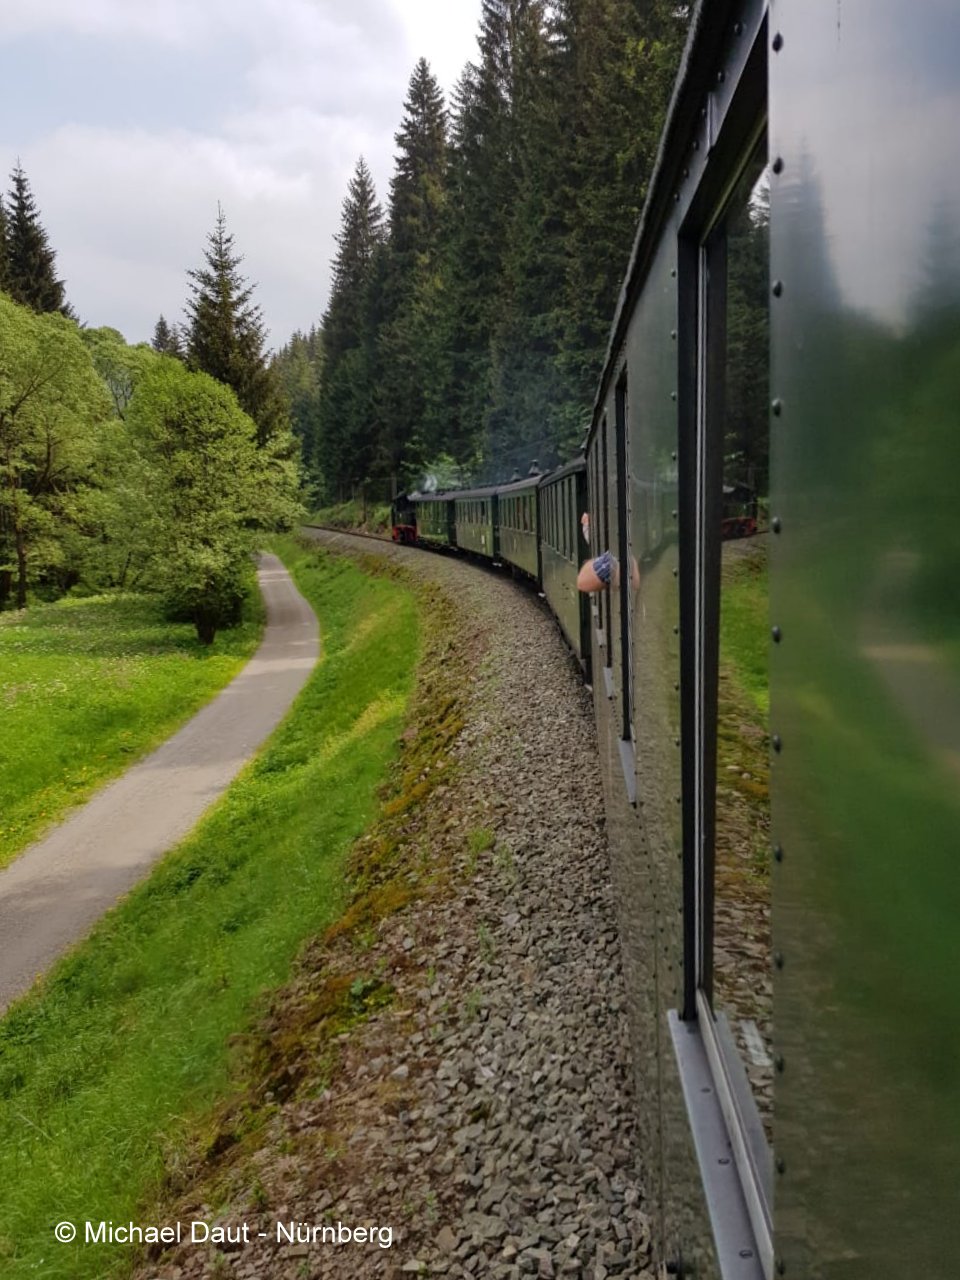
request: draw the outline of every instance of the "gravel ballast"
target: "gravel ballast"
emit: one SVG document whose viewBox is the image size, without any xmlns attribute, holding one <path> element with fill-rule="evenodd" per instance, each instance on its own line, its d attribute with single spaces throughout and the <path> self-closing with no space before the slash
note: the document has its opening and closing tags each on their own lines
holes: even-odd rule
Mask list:
<svg viewBox="0 0 960 1280">
<path fill-rule="evenodd" d="M 424 801 L 413 830 L 424 857 L 445 869 L 440 882 L 382 921 L 364 942 L 363 965 L 390 980 L 391 1002 L 337 1036 L 332 1052 L 299 1064 L 288 1096 L 264 1095 L 269 1113 L 256 1145 L 226 1170 L 207 1169 L 181 1196 L 172 1217 L 247 1229 L 247 1242 L 184 1245 L 139 1271 L 141 1277 L 235 1276 L 244 1278 L 448 1276 L 518 1280 L 522 1277 L 650 1277 L 649 1226 L 642 1205 L 620 949 L 608 863 L 591 699 L 548 611 L 532 590 L 460 559 L 317 531 L 317 541 L 340 553 L 385 556 L 414 578 L 435 584 L 455 606 L 454 648 L 462 665 L 463 726 L 453 749 L 457 769 Z M 347 959 L 312 948 L 296 981 L 309 986 L 312 968 L 347 973 Z M 320 1227 L 377 1229 L 364 1243 L 322 1240 Z"/>
</svg>

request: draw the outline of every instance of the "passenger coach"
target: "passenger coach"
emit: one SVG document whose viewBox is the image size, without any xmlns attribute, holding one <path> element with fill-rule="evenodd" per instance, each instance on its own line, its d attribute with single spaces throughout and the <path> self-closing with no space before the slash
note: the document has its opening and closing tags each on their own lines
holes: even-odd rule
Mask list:
<svg viewBox="0 0 960 1280">
<path fill-rule="evenodd" d="M 587 443 L 587 486 L 593 545 L 614 551 L 621 571 L 590 605 L 593 683 L 628 984 L 648 1195 L 662 1274 L 710 1280 L 876 1280 L 903 1276 L 952 1280 L 960 1268 L 960 872 L 960 695 L 957 488 L 960 471 L 960 168 L 953 162 L 960 109 L 960 6 L 872 0 L 719 3 L 699 4 L 618 309 Z M 548 513 L 543 543 L 545 585 L 553 557 L 568 555 Z"/>
</svg>

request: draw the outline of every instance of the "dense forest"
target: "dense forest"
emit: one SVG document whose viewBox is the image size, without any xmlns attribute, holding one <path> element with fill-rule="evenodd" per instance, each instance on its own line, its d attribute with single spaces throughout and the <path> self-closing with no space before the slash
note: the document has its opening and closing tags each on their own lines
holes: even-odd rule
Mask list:
<svg viewBox="0 0 960 1280">
<path fill-rule="evenodd" d="M 151 344 L 128 345 L 114 328 L 88 329 L 72 309 L 26 175 L 17 162 L 0 214 L 0 608 L 23 607 L 30 591 L 46 595 L 115 588 L 161 591 L 173 616 L 190 617 L 204 641 L 237 617 L 249 580 L 250 551 L 263 530 L 289 526 L 306 506 L 359 495 L 379 501 L 430 476 L 442 484 L 503 478 L 570 457 L 583 438 L 606 340 L 685 36 L 688 6 L 659 0 L 483 0 L 476 59 L 467 65 L 447 104 L 425 59 L 414 66 L 396 137 L 396 160 L 384 209 L 361 157 L 343 202 L 327 308 L 308 333 L 297 332 L 271 356 L 266 349 L 264 323 L 221 209 L 197 267 L 188 270 L 182 319 L 158 318 Z"/>
<path fill-rule="evenodd" d="M 504 479 L 538 459 L 542 467 L 571 456 L 583 438 L 614 310 L 685 38 L 688 6 L 652 0 L 483 0 L 477 56 L 465 69 L 447 105 L 425 60 L 413 70 L 396 140 L 396 161 L 385 211 L 361 157 L 343 203 L 330 298 L 320 329 L 294 336 L 275 359 L 289 393 L 305 462 L 321 495 L 332 501 L 363 491 L 380 499 L 431 474 L 443 483 Z"/>
</svg>

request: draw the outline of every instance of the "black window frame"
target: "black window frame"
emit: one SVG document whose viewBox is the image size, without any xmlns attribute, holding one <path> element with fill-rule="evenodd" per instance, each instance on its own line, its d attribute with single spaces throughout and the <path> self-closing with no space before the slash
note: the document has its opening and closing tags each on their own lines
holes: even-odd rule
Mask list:
<svg viewBox="0 0 960 1280">
<path fill-rule="evenodd" d="M 722 119 L 706 118 L 706 129 L 715 135 L 707 165 L 684 212 L 678 238 L 680 594 L 684 956 L 683 1006 L 678 1015 L 671 1015 L 671 1029 L 714 1223 L 724 1193 L 705 1156 L 711 1140 L 698 1114 L 697 1092 L 711 1092 L 722 1114 L 742 1199 L 764 1275 L 772 1274 L 772 1151 L 767 1145 L 739 1051 L 712 1009 L 714 892 L 714 856 L 718 655 L 714 632 L 718 618 L 723 447 L 717 448 L 716 416 L 724 398 L 726 304 L 725 218 L 735 186 L 766 137 L 766 15 L 760 8 L 754 35 Z M 693 1041 L 684 1032 L 700 1032 Z"/>
<path fill-rule="evenodd" d="M 618 545 L 616 551 L 619 562 L 620 644 L 621 648 L 620 733 L 621 742 L 633 742 L 631 691 L 632 687 L 631 598 L 631 579 L 630 562 L 631 548 L 627 494 L 628 490 L 628 371 L 624 366 L 615 384 L 615 433 L 618 525 Z"/>
</svg>

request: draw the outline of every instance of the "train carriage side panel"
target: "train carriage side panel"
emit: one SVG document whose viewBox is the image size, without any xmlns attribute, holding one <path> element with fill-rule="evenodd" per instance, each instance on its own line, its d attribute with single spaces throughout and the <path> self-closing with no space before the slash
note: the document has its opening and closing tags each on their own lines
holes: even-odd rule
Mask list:
<svg viewBox="0 0 960 1280">
<path fill-rule="evenodd" d="M 539 503 L 542 515 L 540 545 L 543 592 L 568 642 L 589 675 L 590 669 L 590 602 L 577 588 L 576 581 L 580 562 L 590 553 L 580 530 L 580 517 L 586 509 L 586 463 L 580 460 L 559 469 L 540 480 Z M 563 501 L 570 493 L 574 493 L 574 502 Z"/>
<path fill-rule="evenodd" d="M 450 495 L 438 494 L 415 494 L 410 495 L 409 501 L 415 513 L 417 536 L 418 541 L 435 546 L 456 546 L 452 519 L 453 501 Z"/>
<path fill-rule="evenodd" d="M 455 495 L 454 510 L 456 544 L 460 548 L 484 559 L 496 560 L 499 551 L 496 489 L 492 487 L 460 491 Z"/>
<path fill-rule="evenodd" d="M 780 747 L 774 758 L 775 930 L 783 966 L 775 971 L 777 1041 L 783 1069 L 778 1084 L 778 1247 L 788 1276 L 920 1276 L 941 1280 L 957 1275 L 960 1239 L 955 1190 L 960 1183 L 960 787 L 960 649 L 958 479 L 960 475 L 960 169 L 955 162 L 960 111 L 960 7 L 949 2 L 905 7 L 893 0 L 776 4 L 770 75 L 771 154 L 777 160 L 770 186 L 772 317 L 773 594 L 771 619 L 781 637 L 772 654 L 771 726 Z"/>
<path fill-rule="evenodd" d="M 728 1058 L 709 1057 L 721 1037 L 711 997 L 712 910 L 712 863 L 701 862 L 702 825 L 695 801 L 704 784 L 693 763 L 706 751 L 717 710 L 706 707 L 690 656 L 717 640 L 699 635 L 696 611 L 700 532 L 712 528 L 697 485 L 684 479 L 699 465 L 691 412 L 698 412 L 698 368 L 690 355 L 699 339 L 698 310 L 709 295 L 691 286 L 718 203 L 737 180 L 741 158 L 762 135 L 766 35 L 764 3 L 698 5 L 686 57 L 614 325 L 588 442 L 591 537 L 594 551 L 609 550 L 618 562 L 615 579 L 592 603 L 594 692 L 614 880 L 620 916 L 638 1096 L 657 1105 L 641 1104 L 642 1152 L 658 1258 L 671 1272 L 707 1280 L 760 1280 L 774 1266 L 764 1219 L 769 1207 L 742 1172 L 752 1159 L 756 1109 L 737 1045 Z M 760 1131 L 760 1162 L 769 1156 Z"/>
<path fill-rule="evenodd" d="M 539 580 L 539 515 L 537 501 L 537 478 L 533 477 L 516 483 L 499 487 L 497 492 L 498 514 L 498 549 L 500 558 L 533 579 Z"/>
</svg>

